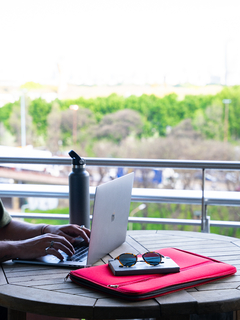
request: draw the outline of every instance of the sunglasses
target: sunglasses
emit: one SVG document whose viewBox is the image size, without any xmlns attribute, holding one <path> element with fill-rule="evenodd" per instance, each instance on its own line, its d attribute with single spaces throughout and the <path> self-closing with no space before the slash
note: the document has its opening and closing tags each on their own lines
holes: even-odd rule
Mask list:
<svg viewBox="0 0 240 320">
<path fill-rule="evenodd" d="M 129 267 L 133 266 L 134 265 L 138 262 L 145 262 L 150 265 L 155 266 L 161 263 L 163 263 L 162 260 L 165 257 L 157 252 L 147 252 L 142 255 L 143 260 L 138 260 L 138 258 L 135 254 L 129 253 L 124 253 L 115 258 L 114 260 L 118 260 L 122 266 Z"/>
</svg>

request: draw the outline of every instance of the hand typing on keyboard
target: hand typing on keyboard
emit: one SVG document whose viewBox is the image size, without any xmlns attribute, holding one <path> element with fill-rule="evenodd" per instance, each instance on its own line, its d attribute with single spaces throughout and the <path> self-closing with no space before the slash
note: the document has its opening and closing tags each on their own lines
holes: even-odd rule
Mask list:
<svg viewBox="0 0 240 320">
<path fill-rule="evenodd" d="M 78 238 L 77 236 L 74 240 L 74 241 L 73 245 L 76 250 L 77 247 L 88 246 L 88 244 L 80 235 Z"/>
<path fill-rule="evenodd" d="M 67 261 L 82 261 L 86 259 L 88 254 L 88 246 L 80 246 L 82 247 L 75 248 L 75 252 L 72 256 L 68 256 L 67 259 Z"/>
<path fill-rule="evenodd" d="M 62 256 L 63 256 L 65 261 L 78 261 L 80 262 L 86 260 L 88 253 L 88 243 L 85 242 L 83 238 L 79 237 L 76 237 L 74 243 L 74 247 L 75 253 L 71 256 L 66 255 L 64 252 L 61 252 Z"/>
</svg>

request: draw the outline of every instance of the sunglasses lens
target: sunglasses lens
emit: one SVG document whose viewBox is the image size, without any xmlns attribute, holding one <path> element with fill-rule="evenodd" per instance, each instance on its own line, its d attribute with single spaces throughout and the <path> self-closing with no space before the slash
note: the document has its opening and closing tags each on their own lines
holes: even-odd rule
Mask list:
<svg viewBox="0 0 240 320">
<path fill-rule="evenodd" d="M 147 253 L 146 253 L 142 256 L 145 261 L 149 264 L 154 266 L 159 264 L 160 263 L 162 259 L 161 255 L 155 252 L 149 252 Z"/>
<path fill-rule="evenodd" d="M 137 258 L 137 257 L 132 254 L 121 254 L 118 259 L 121 263 L 123 266 L 130 267 L 135 264 L 136 264 Z"/>
</svg>

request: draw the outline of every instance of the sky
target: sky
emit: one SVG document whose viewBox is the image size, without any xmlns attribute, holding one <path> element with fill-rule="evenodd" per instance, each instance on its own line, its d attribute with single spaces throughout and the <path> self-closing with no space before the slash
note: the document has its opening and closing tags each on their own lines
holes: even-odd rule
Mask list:
<svg viewBox="0 0 240 320">
<path fill-rule="evenodd" d="M 198 85 L 214 82 L 231 85 L 240 83 L 240 39 L 239 35 L 240 25 L 240 0 L 131 0 L 0 0 L 0 83 L 8 81 L 22 83 L 32 81 L 44 84 L 56 84 L 59 79 L 59 67 L 62 77 L 69 83 L 92 85 L 106 84 L 110 85 L 122 83 L 127 84 L 179 84 L 190 83 Z"/>
</svg>

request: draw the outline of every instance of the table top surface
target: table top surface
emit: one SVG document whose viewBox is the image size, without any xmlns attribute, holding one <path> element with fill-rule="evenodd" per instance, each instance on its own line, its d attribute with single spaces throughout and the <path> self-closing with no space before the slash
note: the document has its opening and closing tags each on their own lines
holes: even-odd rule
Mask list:
<svg viewBox="0 0 240 320">
<path fill-rule="evenodd" d="M 207 284 L 169 294 L 152 299 L 136 302 L 128 301 L 113 297 L 107 294 L 76 285 L 69 280 L 64 281 L 70 269 L 32 265 L 23 265 L 10 262 L 1 264 L 0 275 L 0 304 L 12 309 L 27 312 L 63 317 L 97 319 L 108 319 L 119 318 L 123 319 L 138 318 L 156 318 L 180 314 L 196 314 L 217 313 L 240 310 L 240 278 L 239 271 L 235 274 L 226 278 Z M 112 252 L 110 256 L 114 257 L 123 252 L 143 253 L 149 250 L 151 251 L 169 247 L 173 247 L 204 255 L 233 265 L 240 270 L 240 239 L 211 234 L 196 232 L 170 231 L 140 231 L 129 231 L 126 241 L 122 246 Z M 107 263 L 109 256 L 105 256 L 98 264 Z"/>
</svg>

